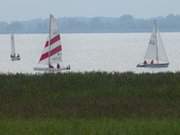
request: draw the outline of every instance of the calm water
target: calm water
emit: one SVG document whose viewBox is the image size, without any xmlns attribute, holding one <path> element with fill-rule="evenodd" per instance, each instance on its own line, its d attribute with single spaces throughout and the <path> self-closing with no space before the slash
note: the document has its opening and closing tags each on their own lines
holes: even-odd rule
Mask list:
<svg viewBox="0 0 180 135">
<path fill-rule="evenodd" d="M 77 72 L 78 71 L 82 72 L 87 71 L 107 71 L 109 72 L 114 71 L 123 72 L 127 71 L 138 72 L 151 72 L 180 71 L 180 33 L 160 33 L 163 39 L 167 54 L 169 58 L 170 64 L 169 68 L 154 69 L 148 68 L 149 69 L 140 68 L 136 68 L 136 64 L 143 61 L 143 58 L 147 47 L 148 41 L 150 37 L 150 33 L 131 33 L 129 34 L 62 34 L 63 54 L 63 65 L 70 64 L 73 71 Z M 0 73 L 7 73 L 9 72 L 14 73 L 20 72 L 27 73 L 34 73 L 33 68 L 38 66 L 37 63 L 44 45 L 44 43 L 47 38 L 47 34 L 30 35 L 32 34 L 25 34 L 23 35 L 15 35 L 16 45 L 16 52 L 20 53 L 22 60 L 17 62 L 12 62 L 9 57 L 10 53 L 10 35 L 0 35 Z"/>
</svg>

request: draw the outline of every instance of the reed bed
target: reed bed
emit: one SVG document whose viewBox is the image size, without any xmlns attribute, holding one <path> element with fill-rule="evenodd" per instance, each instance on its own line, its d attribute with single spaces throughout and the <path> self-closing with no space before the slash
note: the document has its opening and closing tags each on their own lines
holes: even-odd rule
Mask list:
<svg viewBox="0 0 180 135">
<path fill-rule="evenodd" d="M 4 135 L 14 133 L 26 135 L 41 134 L 46 135 L 66 134 L 70 135 L 83 134 L 104 135 L 108 134 L 115 135 L 122 133 L 124 135 L 137 135 L 141 134 L 152 135 L 157 134 L 161 135 L 172 134 L 179 134 L 180 130 L 178 127 L 180 123 L 180 73 L 160 73 L 154 74 L 144 73 L 140 74 L 128 73 L 117 73 L 95 72 L 88 73 L 71 73 L 31 75 L 32 74 L 0 74 L 0 134 L 3 133 Z"/>
</svg>

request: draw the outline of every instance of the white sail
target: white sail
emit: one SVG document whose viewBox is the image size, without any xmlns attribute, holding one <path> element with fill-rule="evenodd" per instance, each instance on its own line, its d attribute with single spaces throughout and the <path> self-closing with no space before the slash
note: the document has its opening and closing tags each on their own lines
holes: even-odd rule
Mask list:
<svg viewBox="0 0 180 135">
<path fill-rule="evenodd" d="M 168 63 L 168 58 L 166 54 L 166 52 L 164 48 L 162 40 L 160 34 L 159 30 L 158 30 L 156 22 L 154 24 L 154 28 L 151 36 L 150 39 L 147 50 L 145 55 L 144 60 L 148 62 L 152 61 L 152 60 L 157 63 Z"/>
<path fill-rule="evenodd" d="M 14 34 L 11 34 L 11 56 L 15 56 L 16 55 L 15 51 L 15 47 Z"/>
<path fill-rule="evenodd" d="M 56 19 L 53 15 L 50 15 L 49 28 L 49 36 L 48 40 L 47 40 L 43 50 L 42 54 L 40 58 L 39 63 L 46 64 L 56 64 L 60 62 L 61 60 L 62 62 L 62 51 L 61 38 L 59 32 L 58 21 Z"/>
<path fill-rule="evenodd" d="M 158 47 L 158 56 L 159 62 L 169 62 L 165 49 L 163 43 L 162 39 L 159 32 L 158 33 L 158 45 L 157 43 Z"/>
<path fill-rule="evenodd" d="M 146 52 L 145 57 L 144 59 L 148 61 L 155 59 L 156 59 L 157 49 L 157 47 L 156 34 L 153 30 L 153 32 L 150 39 L 148 47 Z"/>
</svg>

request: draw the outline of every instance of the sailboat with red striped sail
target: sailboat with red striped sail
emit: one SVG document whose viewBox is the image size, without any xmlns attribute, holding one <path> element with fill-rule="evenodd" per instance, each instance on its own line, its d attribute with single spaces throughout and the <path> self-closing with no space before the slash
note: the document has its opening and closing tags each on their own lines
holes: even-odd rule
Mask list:
<svg viewBox="0 0 180 135">
<path fill-rule="evenodd" d="M 62 65 L 60 64 L 62 61 L 62 50 L 61 37 L 59 33 L 58 21 L 56 19 L 53 15 L 50 15 L 49 24 L 49 35 L 48 39 L 45 44 L 44 47 L 44 48 L 39 60 L 39 64 L 43 64 L 47 66 L 48 67 L 37 67 L 33 69 L 36 71 L 54 72 L 59 72 L 63 70 L 70 70 L 70 65 L 66 66 L 67 67 L 62 67 Z"/>
</svg>

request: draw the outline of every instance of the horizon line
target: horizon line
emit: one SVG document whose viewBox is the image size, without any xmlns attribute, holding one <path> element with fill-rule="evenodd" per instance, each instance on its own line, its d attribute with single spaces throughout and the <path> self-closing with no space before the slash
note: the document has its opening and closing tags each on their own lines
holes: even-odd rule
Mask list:
<svg viewBox="0 0 180 135">
<path fill-rule="evenodd" d="M 149 20 L 162 17 L 163 18 L 165 18 L 169 16 L 180 16 L 180 14 L 176 14 L 170 13 L 171 14 L 163 15 L 148 17 L 140 17 L 130 14 L 125 14 L 118 16 L 102 16 L 104 15 L 100 16 L 54 16 L 59 19 L 62 18 L 120 18 L 124 16 L 129 16 L 135 19 L 142 19 Z M 16 22 L 21 22 L 26 21 L 37 20 L 39 19 L 44 20 L 48 19 L 49 14 L 48 13 L 47 17 L 37 17 L 26 19 L 19 19 L 21 18 L 17 19 L 16 17 L 17 20 L 11 19 L 13 20 L 8 19 L 10 20 L 0 20 L 0 22 L 9 22 L 7 23 Z"/>
</svg>

